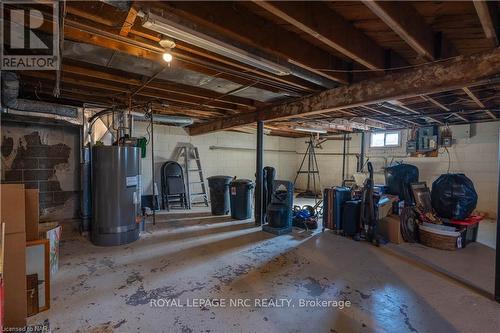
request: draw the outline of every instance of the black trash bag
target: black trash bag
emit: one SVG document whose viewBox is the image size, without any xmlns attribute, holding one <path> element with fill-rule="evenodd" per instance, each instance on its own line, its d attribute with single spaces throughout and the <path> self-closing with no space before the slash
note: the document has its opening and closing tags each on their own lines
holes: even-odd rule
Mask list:
<svg viewBox="0 0 500 333">
<path fill-rule="evenodd" d="M 419 171 L 417 167 L 413 165 L 400 163 L 386 168 L 385 171 L 385 177 L 386 185 L 388 188 L 388 193 L 394 195 L 398 195 L 400 199 L 405 201 L 406 203 L 411 204 L 413 203 L 413 197 L 410 185 L 412 183 L 418 182 L 419 176 Z"/>
<path fill-rule="evenodd" d="M 432 185 L 431 198 L 433 208 L 440 217 L 454 219 L 462 220 L 468 217 L 473 211 L 476 208 L 478 197 L 472 181 L 463 174 L 442 174 L 439 178 L 434 181 Z"/>
</svg>

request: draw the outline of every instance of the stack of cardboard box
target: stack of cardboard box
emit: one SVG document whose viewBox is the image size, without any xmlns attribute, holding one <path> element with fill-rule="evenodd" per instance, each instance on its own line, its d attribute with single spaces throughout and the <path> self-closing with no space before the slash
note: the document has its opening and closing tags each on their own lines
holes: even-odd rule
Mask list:
<svg viewBox="0 0 500 333">
<path fill-rule="evenodd" d="M 5 225 L 4 284 L 5 291 L 4 300 L 4 327 L 9 328 L 17 328 L 26 326 L 27 307 L 26 290 L 26 266 L 25 262 L 26 240 L 26 204 L 24 184 L 1 184 L 1 220 Z"/>
<path fill-rule="evenodd" d="M 0 184 L 1 192 L 1 221 L 5 226 L 5 235 L 3 273 L 4 295 L 4 302 L 3 306 L 4 312 L 4 327 L 14 328 L 25 327 L 27 314 L 26 279 L 26 242 L 33 241 L 39 239 L 39 192 L 35 189 L 25 189 L 23 184 Z"/>
</svg>

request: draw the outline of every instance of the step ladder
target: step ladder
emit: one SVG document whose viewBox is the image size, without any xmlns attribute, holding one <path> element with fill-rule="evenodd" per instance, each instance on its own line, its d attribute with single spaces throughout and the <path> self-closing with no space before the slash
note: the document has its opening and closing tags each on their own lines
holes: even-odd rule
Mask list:
<svg viewBox="0 0 500 333">
<path fill-rule="evenodd" d="M 198 148 L 190 143 L 178 143 L 172 154 L 172 160 L 177 161 L 183 168 L 185 176 L 187 191 L 187 203 L 188 209 L 191 209 L 192 205 L 199 204 L 203 204 L 208 207 L 209 205 L 207 193 Z"/>
</svg>

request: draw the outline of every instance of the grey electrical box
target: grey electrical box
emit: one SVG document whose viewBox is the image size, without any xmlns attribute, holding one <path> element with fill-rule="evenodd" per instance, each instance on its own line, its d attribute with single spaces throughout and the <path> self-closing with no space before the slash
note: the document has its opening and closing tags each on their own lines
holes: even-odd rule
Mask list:
<svg viewBox="0 0 500 333">
<path fill-rule="evenodd" d="M 416 153 L 417 151 L 417 141 L 415 140 L 408 140 L 406 144 L 406 152 L 409 153 Z"/>
</svg>

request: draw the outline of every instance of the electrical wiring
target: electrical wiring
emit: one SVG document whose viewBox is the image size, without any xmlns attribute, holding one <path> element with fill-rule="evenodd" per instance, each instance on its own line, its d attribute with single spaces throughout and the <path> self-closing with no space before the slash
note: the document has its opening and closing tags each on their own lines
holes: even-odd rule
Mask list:
<svg viewBox="0 0 500 333">
<path fill-rule="evenodd" d="M 455 57 L 451 57 L 437 60 L 423 63 L 421 64 L 404 66 L 388 68 L 376 69 L 369 69 L 351 70 L 329 69 L 323 69 L 315 68 L 315 70 L 328 72 L 349 73 L 356 73 L 373 72 L 377 72 L 394 71 L 408 69 L 418 68 L 419 67 L 437 63 L 442 62 L 448 61 L 460 57 L 458 56 L 453 56 Z"/>
</svg>

